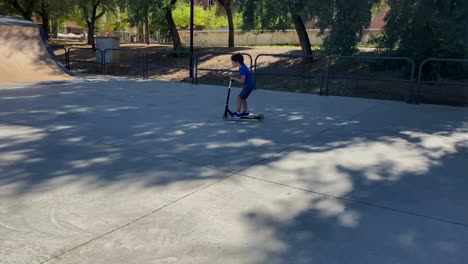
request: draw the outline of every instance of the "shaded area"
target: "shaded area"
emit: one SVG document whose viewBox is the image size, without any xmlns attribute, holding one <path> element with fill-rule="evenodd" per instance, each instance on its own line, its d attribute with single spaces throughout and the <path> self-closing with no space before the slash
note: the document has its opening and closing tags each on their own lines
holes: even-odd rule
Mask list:
<svg viewBox="0 0 468 264">
<path fill-rule="evenodd" d="M 415 85 L 411 83 L 412 66 L 410 62 L 405 60 L 389 60 L 385 57 L 381 57 L 378 53 L 371 52 L 358 54 L 362 58 L 342 57 L 334 58 L 330 63 L 325 82 L 324 88 L 329 95 L 347 96 L 365 98 L 404 101 L 408 102 L 414 99 Z"/>
<path fill-rule="evenodd" d="M 257 91 L 252 100 L 253 107 L 266 113 L 266 122 L 251 124 L 223 123 L 221 116 L 226 91 L 223 87 L 195 86 L 180 83 L 120 81 L 70 84 L 57 86 L 0 91 L 0 169 L 1 227 L 2 237 L 11 236 L 4 248 L 19 248 L 24 253 L 9 257 L 38 263 L 115 229 L 229 175 L 226 171 L 241 171 L 220 189 L 215 185 L 207 190 L 204 202 L 180 209 L 177 205 L 168 207 L 169 212 L 151 214 L 150 229 L 143 228 L 155 242 L 142 248 L 164 249 L 171 245 L 177 254 L 192 257 L 180 251 L 180 241 L 192 241 L 201 233 L 209 233 L 208 240 L 213 246 L 200 242 L 198 246 L 188 246 L 189 252 L 219 252 L 220 257 L 241 255 L 251 263 L 296 263 L 320 260 L 338 263 L 344 259 L 397 261 L 408 258 L 426 264 L 431 257 L 409 254 L 415 252 L 430 252 L 435 261 L 450 253 L 447 263 L 455 263 L 465 255 L 467 215 L 464 206 L 468 184 L 466 169 L 468 124 L 466 108 L 408 105 L 403 103 L 263 91 Z M 99 250 L 118 248 L 123 244 L 106 236 L 96 242 L 106 244 Z M 243 178 L 264 183 L 258 188 L 242 182 Z M 371 252 L 354 255 L 361 245 L 367 245 Z M 100 258 L 122 254 L 119 250 L 113 254 L 82 255 Z M 178 225 L 189 226 L 189 231 L 177 233 Z M 145 241 L 138 237 L 131 245 L 136 247 Z M 219 101 L 219 107 L 199 108 Z M 229 239 L 226 234 L 250 234 Z M 305 189 L 306 195 L 288 196 L 304 192 L 293 188 Z M 204 208 L 216 216 L 202 213 Z M 226 221 L 217 221 L 224 215 L 228 216 Z M 81 247 L 72 253 L 82 253 Z M 128 227 L 138 226 L 139 220 Z M 168 222 L 156 222 L 162 218 Z"/>
<path fill-rule="evenodd" d="M 421 89 L 421 103 L 439 104 L 443 105 L 464 106 L 468 106 L 468 86 L 455 85 L 433 84 L 421 84 L 420 91 Z"/>
<path fill-rule="evenodd" d="M 421 85 L 418 89 L 421 96 L 420 101 L 424 103 L 446 104 L 458 106 L 468 106 L 468 61 L 427 61 L 421 69 L 422 72 L 420 77 L 421 81 Z M 433 82 L 431 83 L 424 83 L 426 82 Z"/>
<path fill-rule="evenodd" d="M 415 81 L 411 85 L 411 64 L 404 61 L 392 61 L 375 59 L 369 60 L 338 60 L 334 59 L 331 63 L 329 75 L 328 91 L 329 95 L 333 95 L 387 100 L 404 101 L 414 100 L 418 95 L 417 84 L 418 64 L 415 70 Z M 267 57 L 260 58 L 258 63 L 257 88 L 262 89 L 306 93 L 319 93 L 322 80 L 308 75 L 319 75 L 321 71 L 321 61 L 309 62 L 299 59 Z M 150 79 L 191 82 L 189 67 L 190 63 L 190 56 L 183 50 L 175 54 L 169 54 L 166 46 L 153 46 L 129 45 L 123 47 L 130 49 L 139 49 L 143 52 L 149 52 L 148 61 L 148 74 Z M 198 71 L 198 80 L 199 84 L 225 85 L 229 75 L 235 73 L 236 69 L 231 68 L 229 55 L 204 54 L 199 57 L 199 69 L 212 69 L 213 71 L 202 70 Z M 456 87 L 444 84 L 430 85 L 423 84 L 421 91 L 421 99 L 423 103 L 457 105 L 466 105 L 468 89 L 462 86 Z M 259 54 L 279 54 L 288 55 L 301 54 L 300 50 L 294 47 L 249 47 L 223 48 L 197 48 L 194 53 L 217 52 L 238 52 L 250 54 L 254 60 Z M 141 77 L 142 57 L 134 52 L 125 52 L 121 55 L 122 62 L 120 68 L 113 73 L 118 76 Z M 459 65 L 452 64 L 452 68 L 456 69 L 453 80 L 464 82 L 463 76 L 466 76 L 466 67 L 454 67 Z M 102 73 L 99 69 L 86 63 L 74 62 L 72 68 L 84 67 L 88 73 Z M 423 79 L 438 80 L 448 80 L 445 74 L 432 75 L 424 71 Z M 75 51 L 73 57 L 77 59 L 81 58 L 85 61 L 92 60 L 93 54 L 79 54 Z M 376 52 L 361 52 L 356 56 L 368 56 L 379 57 L 383 55 Z M 327 79 L 325 74 L 323 81 L 323 89 L 327 89 Z M 322 51 L 315 51 L 316 56 L 322 56 Z M 250 61 L 246 56 L 246 64 L 250 66 Z M 327 68 L 326 60 L 323 65 Z"/>
</svg>

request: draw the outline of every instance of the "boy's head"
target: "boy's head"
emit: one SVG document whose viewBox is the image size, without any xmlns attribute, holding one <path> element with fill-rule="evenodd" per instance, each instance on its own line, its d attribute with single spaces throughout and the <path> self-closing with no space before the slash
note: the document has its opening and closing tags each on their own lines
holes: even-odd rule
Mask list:
<svg viewBox="0 0 468 264">
<path fill-rule="evenodd" d="M 232 55 L 231 57 L 232 65 L 234 66 L 238 66 L 238 67 L 242 65 L 244 65 L 244 59 L 242 54 L 237 53 L 237 54 Z"/>
</svg>

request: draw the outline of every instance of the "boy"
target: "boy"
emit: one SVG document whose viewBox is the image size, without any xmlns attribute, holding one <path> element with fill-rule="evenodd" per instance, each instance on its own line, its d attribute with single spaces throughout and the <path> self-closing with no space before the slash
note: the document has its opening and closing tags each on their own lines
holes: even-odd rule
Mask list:
<svg viewBox="0 0 468 264">
<path fill-rule="evenodd" d="M 239 68 L 240 78 L 235 77 L 231 76 L 231 80 L 239 81 L 243 85 L 243 89 L 237 98 L 237 111 L 231 116 L 236 117 L 249 116 L 248 106 L 247 99 L 252 91 L 255 89 L 255 84 L 251 73 L 248 68 L 244 63 L 244 57 L 238 53 L 231 56 L 232 66 Z M 242 106 L 244 111 L 241 114 L 240 112 Z"/>
</svg>

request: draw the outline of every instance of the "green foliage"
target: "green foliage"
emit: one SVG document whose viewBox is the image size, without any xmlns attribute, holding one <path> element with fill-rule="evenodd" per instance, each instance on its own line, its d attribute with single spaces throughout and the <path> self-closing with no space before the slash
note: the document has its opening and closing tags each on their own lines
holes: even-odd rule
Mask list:
<svg viewBox="0 0 468 264">
<path fill-rule="evenodd" d="M 178 27 L 183 27 L 183 28 L 187 27 L 190 23 L 190 7 L 189 3 L 185 2 L 179 2 L 176 6 L 172 12 L 174 20 L 174 21 Z M 194 13 L 199 13 L 200 9 L 200 7 L 195 7 Z M 194 19 L 196 24 L 196 16 Z"/>
<path fill-rule="evenodd" d="M 169 37 L 170 35 L 170 31 L 169 26 L 167 22 L 163 8 L 153 8 L 151 9 L 150 18 L 150 32 L 155 33 L 161 36 Z"/>
<path fill-rule="evenodd" d="M 228 26 L 228 22 L 226 16 L 222 15 L 217 4 L 209 8 L 205 9 L 201 6 L 194 6 L 194 24 L 205 29 L 217 29 Z M 173 11 L 173 16 L 177 27 L 182 28 L 188 28 L 190 24 L 190 6 L 189 2 L 182 1 L 178 3 Z M 239 25 L 241 20 L 238 15 L 235 19 L 237 24 Z"/>
<path fill-rule="evenodd" d="M 98 20 L 107 12 L 113 12 L 117 9 L 118 5 L 116 5 L 117 1 L 111 0 L 76 0 L 76 4 L 79 8 L 79 12 L 84 20 L 89 22 L 95 19 Z"/>
<path fill-rule="evenodd" d="M 79 26 L 86 28 L 87 26 L 86 21 L 83 17 L 82 15 L 82 11 L 78 6 L 74 6 L 70 11 L 68 18 L 72 21 L 76 22 Z"/>
<path fill-rule="evenodd" d="M 284 29 L 294 28 L 291 13 L 291 9 L 295 1 L 269 0 L 239 0 L 239 5 L 244 21 L 242 29 L 246 31 L 251 30 L 286 30 Z"/>
<path fill-rule="evenodd" d="M 3 14 L 10 15 L 20 15 L 24 18 L 28 20 L 31 20 L 34 11 L 36 7 L 38 7 L 40 1 L 36 0 L 1 0 L 0 3 L 0 7 L 4 8 L 6 8 L 0 12 L 6 12 Z"/>
<path fill-rule="evenodd" d="M 244 17 L 244 30 L 260 29 L 263 30 L 280 30 L 293 28 L 292 19 L 292 15 L 298 15 L 305 21 L 318 17 L 317 27 L 321 28 L 321 33 L 325 36 L 324 45 L 324 50 L 329 54 L 348 55 L 354 53 L 357 49 L 356 45 L 360 40 L 365 30 L 370 24 L 372 17 L 372 12 L 378 12 L 378 8 L 373 10 L 374 4 L 383 5 L 383 0 L 311 0 L 307 1 L 303 0 L 292 0 L 288 1 L 276 0 L 239 0 L 240 8 Z M 326 35 L 326 30 L 329 30 Z"/>
<path fill-rule="evenodd" d="M 74 4 L 75 6 L 74 0 L 41 0 L 38 2 L 44 2 L 49 9 L 50 15 L 52 19 L 56 18 L 60 18 L 67 17 L 70 13 L 73 8 Z"/>
<path fill-rule="evenodd" d="M 114 13 L 106 13 L 97 23 L 96 27 L 100 29 L 101 30 L 106 30 L 117 31 L 126 30 L 130 25 L 129 20 L 129 16 L 128 12 L 124 11 L 122 12 L 119 7 Z"/>
<path fill-rule="evenodd" d="M 324 49 L 328 54 L 347 55 L 351 55 L 357 51 L 357 44 L 361 39 L 365 31 L 371 23 L 374 4 L 381 5 L 381 0 L 364 1 L 360 0 L 349 1 L 339 0 L 332 1 L 317 1 L 316 11 L 320 21 L 317 26 L 321 29 L 323 34 L 325 29 L 330 29 L 329 34 L 325 36 L 324 45 Z"/>
<path fill-rule="evenodd" d="M 372 8 L 372 14 L 376 15 L 381 14 L 382 14 L 386 11 L 389 6 L 388 5 L 387 0 L 377 0 L 374 4 Z"/>
<path fill-rule="evenodd" d="M 11 16 L 16 15 L 20 15 L 13 7 L 9 0 L 0 0 L 0 15 L 6 15 Z"/>
<path fill-rule="evenodd" d="M 419 62 L 429 57 L 458 58 L 466 58 L 468 49 L 468 4 L 466 0 L 447 0 L 443 1 L 425 0 L 389 0 L 388 3 L 391 8 L 390 12 L 386 18 L 386 24 L 384 34 L 379 40 L 380 47 L 396 51 L 399 56 L 407 56 L 412 58 Z"/>
</svg>

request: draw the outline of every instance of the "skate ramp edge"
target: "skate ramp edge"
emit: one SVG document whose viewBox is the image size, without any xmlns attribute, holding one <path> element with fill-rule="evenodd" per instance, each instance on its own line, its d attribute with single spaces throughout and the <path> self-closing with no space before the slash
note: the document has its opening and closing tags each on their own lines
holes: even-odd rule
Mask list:
<svg viewBox="0 0 468 264">
<path fill-rule="evenodd" d="M 29 21 L 20 18 L 10 17 L 0 17 L 0 54 L 2 62 L 0 65 L 0 84 L 37 82 L 60 81 L 73 80 L 75 79 L 58 60 L 54 54 L 47 41 L 46 34 L 42 27 Z"/>
</svg>

